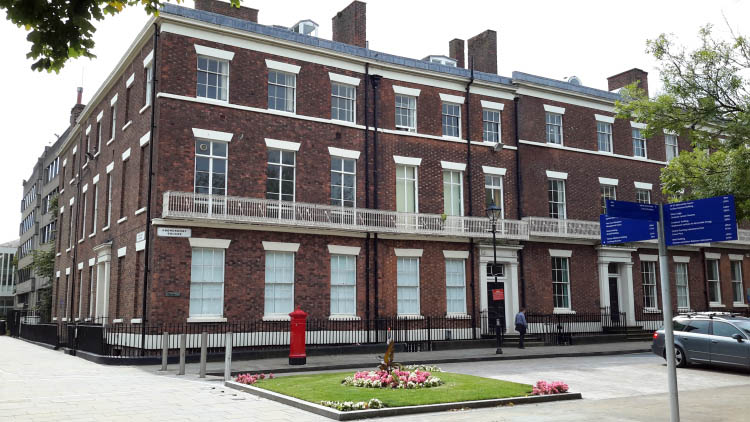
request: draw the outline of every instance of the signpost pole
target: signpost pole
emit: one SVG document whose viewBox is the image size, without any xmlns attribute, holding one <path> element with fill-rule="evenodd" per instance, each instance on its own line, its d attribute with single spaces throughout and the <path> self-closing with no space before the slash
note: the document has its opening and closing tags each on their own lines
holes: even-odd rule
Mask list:
<svg viewBox="0 0 750 422">
<path fill-rule="evenodd" d="M 671 422 L 680 422 L 679 410 L 678 395 L 674 346 L 674 337 L 672 319 L 672 306 L 670 285 L 669 278 L 669 269 L 666 242 L 664 223 L 664 214 L 663 207 L 659 206 L 659 224 L 658 245 L 661 290 L 662 292 L 662 303 L 664 323 L 665 341 L 665 349 L 668 372 L 667 371 L 670 405 Z"/>
</svg>

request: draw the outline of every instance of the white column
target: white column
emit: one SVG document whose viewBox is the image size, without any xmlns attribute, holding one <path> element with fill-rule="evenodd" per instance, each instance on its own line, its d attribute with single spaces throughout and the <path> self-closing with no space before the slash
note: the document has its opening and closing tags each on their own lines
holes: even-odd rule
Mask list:
<svg viewBox="0 0 750 422">
<path fill-rule="evenodd" d="M 608 267 L 608 263 L 599 261 L 598 265 L 599 273 L 600 304 L 600 307 L 610 307 L 609 286 Z"/>
<path fill-rule="evenodd" d="M 505 284 L 506 305 L 505 309 L 506 315 L 506 332 L 513 333 L 515 329 L 514 319 L 516 314 L 519 312 L 519 305 L 520 301 L 519 297 L 518 276 L 518 264 L 514 262 L 509 264 L 510 268 L 509 277 Z"/>
<path fill-rule="evenodd" d="M 624 276 L 620 279 L 622 287 L 621 288 L 623 293 L 621 296 L 624 300 L 627 321 L 627 325 L 632 326 L 636 324 L 635 318 L 634 305 L 633 273 L 633 262 L 628 262 L 623 264 L 624 270 Z"/>
</svg>

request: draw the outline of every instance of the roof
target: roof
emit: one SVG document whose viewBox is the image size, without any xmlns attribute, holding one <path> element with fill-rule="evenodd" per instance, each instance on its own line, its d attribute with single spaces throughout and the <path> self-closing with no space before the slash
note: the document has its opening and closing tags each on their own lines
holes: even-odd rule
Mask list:
<svg viewBox="0 0 750 422">
<path fill-rule="evenodd" d="M 20 242 L 18 241 L 21 239 L 16 239 L 11 241 L 0 244 L 0 248 L 14 248 L 14 249 L 18 248 Z"/>
<path fill-rule="evenodd" d="M 512 76 L 514 81 L 522 81 L 563 90 L 571 91 L 605 99 L 611 101 L 616 101 L 621 99 L 621 97 L 618 93 L 592 88 L 567 82 L 539 76 L 517 71 L 513 71 Z"/>
<path fill-rule="evenodd" d="M 249 32 L 328 50 L 378 62 L 393 64 L 423 70 L 430 71 L 467 78 L 471 77 L 471 70 L 448 66 L 417 59 L 402 57 L 344 43 L 296 33 L 291 30 L 268 26 L 249 21 L 201 10 L 174 5 L 170 3 L 164 3 L 161 9 L 161 13 L 166 13 L 234 29 Z M 512 80 L 508 77 L 487 73 L 474 71 L 474 79 L 505 85 L 512 85 Z"/>
</svg>

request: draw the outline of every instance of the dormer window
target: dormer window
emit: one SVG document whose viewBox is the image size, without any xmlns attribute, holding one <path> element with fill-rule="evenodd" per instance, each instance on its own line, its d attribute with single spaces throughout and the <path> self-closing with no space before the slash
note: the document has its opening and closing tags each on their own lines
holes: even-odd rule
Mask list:
<svg viewBox="0 0 750 422">
<path fill-rule="evenodd" d="M 457 67 L 457 61 L 452 58 L 440 55 L 430 55 L 423 59 L 424 60 L 430 62 L 452 67 Z"/>
<path fill-rule="evenodd" d="M 291 31 L 305 35 L 309 35 L 314 37 L 318 37 L 318 29 L 319 25 L 312 20 L 306 19 L 308 20 L 302 20 L 298 22 L 290 28 Z"/>
</svg>

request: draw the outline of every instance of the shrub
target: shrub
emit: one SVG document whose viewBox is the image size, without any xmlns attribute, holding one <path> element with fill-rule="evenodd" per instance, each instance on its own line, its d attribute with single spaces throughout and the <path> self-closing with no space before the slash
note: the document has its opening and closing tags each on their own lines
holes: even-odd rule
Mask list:
<svg viewBox="0 0 750 422">
<path fill-rule="evenodd" d="M 329 407 L 336 409 L 340 411 L 362 410 L 369 409 L 379 409 L 385 407 L 383 403 L 378 398 L 374 398 L 366 402 L 363 401 L 359 402 L 355 402 L 347 401 L 343 402 L 337 401 L 321 401 L 320 404 L 324 406 Z"/>
<path fill-rule="evenodd" d="M 389 388 L 410 389 L 436 387 L 444 383 L 437 377 L 432 376 L 430 372 L 417 370 L 412 372 L 400 370 L 394 370 L 390 372 L 382 370 L 376 371 L 364 371 L 356 372 L 353 376 L 347 377 L 341 383 L 348 386 L 371 388 Z"/>
<path fill-rule="evenodd" d="M 255 383 L 259 380 L 266 379 L 264 378 L 273 379 L 274 377 L 273 373 L 266 374 L 262 373 L 253 375 L 249 373 L 239 374 L 235 379 L 236 382 L 243 384 L 250 385 Z"/>
<path fill-rule="evenodd" d="M 544 395 L 559 394 L 568 392 L 569 386 L 561 381 L 546 382 L 540 379 L 532 389 L 532 395 Z"/>
</svg>

